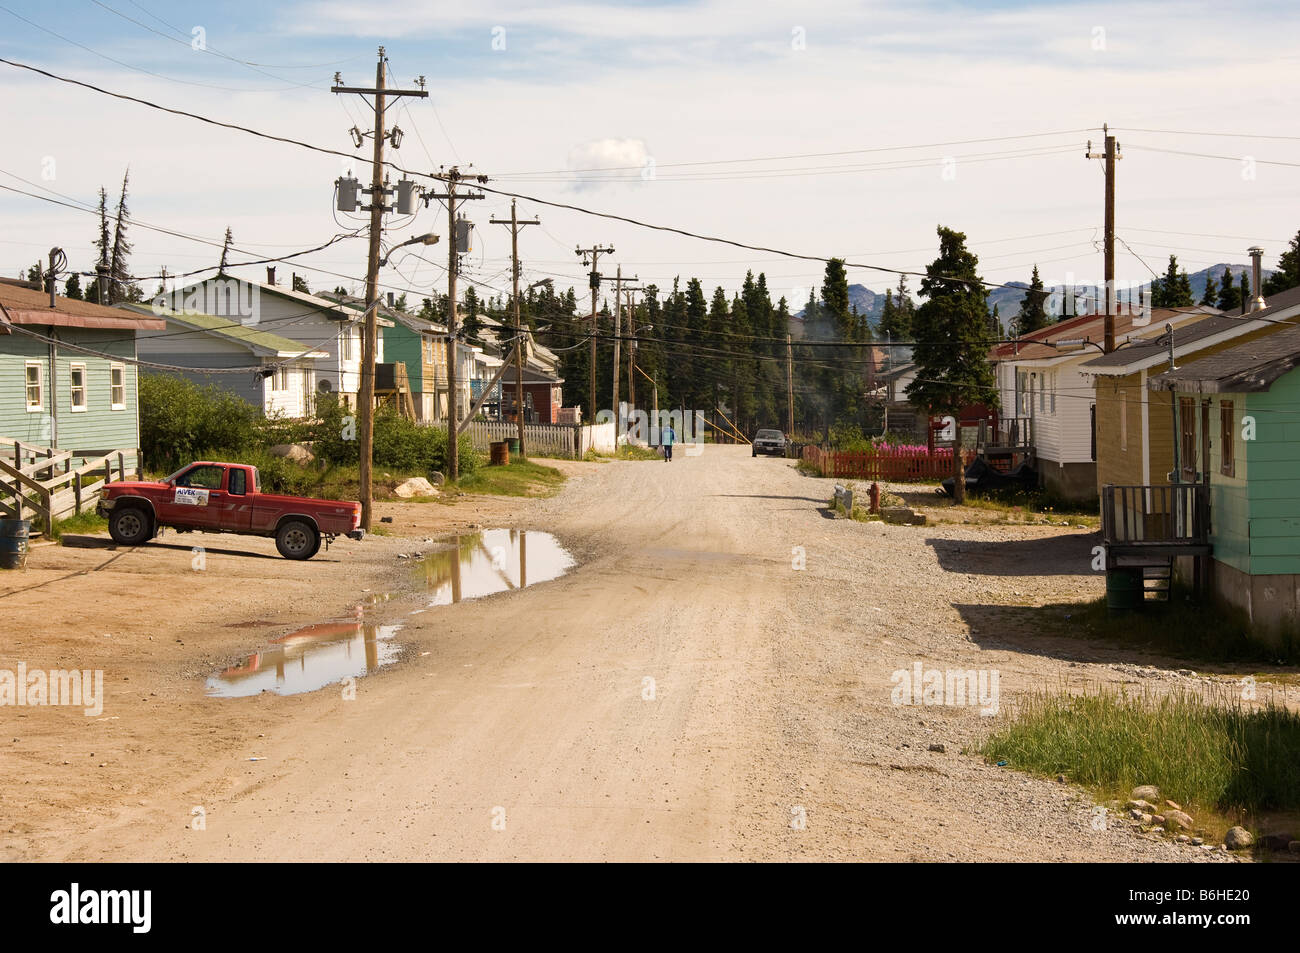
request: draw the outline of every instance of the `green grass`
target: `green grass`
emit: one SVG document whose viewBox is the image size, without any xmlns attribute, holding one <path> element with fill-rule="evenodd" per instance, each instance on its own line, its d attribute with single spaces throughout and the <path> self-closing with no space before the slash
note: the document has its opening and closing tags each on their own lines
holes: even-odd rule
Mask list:
<svg viewBox="0 0 1300 953">
<path fill-rule="evenodd" d="M 1228 818 L 1264 811 L 1287 811 L 1300 806 L 1300 714 L 1273 704 L 1247 709 L 1225 689 L 1220 697 L 1208 699 L 1182 692 L 1158 697 L 1107 689 L 1086 695 L 1039 693 L 1019 702 L 1016 718 L 992 733 L 979 752 L 991 762 L 1006 761 L 1009 767 L 1044 776 L 1063 774 L 1102 797 L 1123 800 L 1139 784 L 1153 784 L 1201 822 L 1196 811 L 1211 811 Z"/>
<path fill-rule="evenodd" d="M 1022 516 L 1027 517 L 1035 516 L 1052 520 L 1059 520 L 1091 527 L 1100 526 L 1099 504 L 1095 501 L 1068 501 L 1042 490 L 1000 490 L 1002 491 L 968 492 L 963 505 L 977 509 L 998 512 L 1009 518 Z"/>
<path fill-rule="evenodd" d="M 662 460 L 662 449 L 629 444 L 623 444 L 618 447 L 615 453 L 611 454 L 599 452 L 593 449 L 588 450 L 582 459 L 586 462 L 602 462 L 614 460 L 628 460 L 639 461 Z"/>
<path fill-rule="evenodd" d="M 557 492 L 565 477 L 558 469 L 526 460 L 499 466 L 486 466 L 463 478 L 451 487 L 452 492 L 487 494 L 523 497 L 550 496 Z"/>
<path fill-rule="evenodd" d="M 1110 613 L 1103 598 L 1081 604 L 1051 606 L 1069 613 L 1071 617 L 1062 627 L 1062 633 L 1158 650 L 1182 659 L 1216 662 L 1257 662 L 1274 665 L 1300 665 L 1300 639 L 1294 631 L 1281 631 L 1276 645 L 1264 644 L 1243 611 L 1212 603 L 1194 601 L 1185 587 L 1175 586 L 1167 603 L 1146 601 L 1139 612 Z"/>
<path fill-rule="evenodd" d="M 93 508 L 77 515 L 54 522 L 52 538 L 56 541 L 61 541 L 63 535 L 68 534 L 76 535 L 103 532 L 107 532 L 108 524 L 106 519 L 97 515 Z"/>
</svg>

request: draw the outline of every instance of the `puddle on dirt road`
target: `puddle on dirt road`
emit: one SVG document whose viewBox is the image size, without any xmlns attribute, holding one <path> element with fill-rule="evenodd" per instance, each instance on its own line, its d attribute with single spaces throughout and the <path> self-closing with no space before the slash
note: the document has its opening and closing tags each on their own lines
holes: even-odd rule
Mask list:
<svg viewBox="0 0 1300 953">
<path fill-rule="evenodd" d="M 576 565 L 576 561 L 552 535 L 544 532 L 504 529 L 493 529 L 456 537 L 450 547 L 424 556 L 417 565 L 417 572 L 425 581 L 432 606 L 447 605 L 504 591 L 518 589 L 559 577 Z"/>
<path fill-rule="evenodd" d="M 206 695 L 218 698 L 248 697 L 267 691 L 285 695 L 314 691 L 346 678 L 363 676 L 397 660 L 399 649 L 393 638 L 401 625 L 379 625 L 350 621 L 311 625 L 275 639 L 264 651 L 248 656 L 244 661 L 210 677 L 206 684 Z"/>
<path fill-rule="evenodd" d="M 250 697 L 265 691 L 286 695 L 315 691 L 350 677 L 361 677 L 397 660 L 400 648 L 393 638 L 402 625 L 377 625 L 359 621 L 341 621 L 310 625 L 273 640 L 267 648 L 208 678 L 205 693 L 214 698 Z M 549 533 L 523 530 L 493 529 L 455 537 L 448 547 L 423 556 L 416 564 L 417 577 L 425 582 L 429 606 L 443 606 L 555 579 L 576 565 L 576 561 Z M 367 610 L 392 599 L 392 593 L 383 592 L 364 595 L 358 608 L 358 620 Z M 417 608 L 411 615 L 427 611 Z M 262 624 L 256 621 L 240 625 Z"/>
</svg>

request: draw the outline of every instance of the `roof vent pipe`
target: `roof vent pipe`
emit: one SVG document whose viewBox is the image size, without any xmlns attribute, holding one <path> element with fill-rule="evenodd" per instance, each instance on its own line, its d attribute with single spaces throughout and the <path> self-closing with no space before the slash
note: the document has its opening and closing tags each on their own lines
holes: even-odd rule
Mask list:
<svg viewBox="0 0 1300 953">
<path fill-rule="evenodd" d="M 1253 246 L 1247 250 L 1252 260 L 1252 288 L 1254 292 L 1254 296 L 1249 305 L 1249 312 L 1261 311 L 1267 307 L 1262 291 L 1262 261 L 1263 249 L 1258 246 Z"/>
</svg>

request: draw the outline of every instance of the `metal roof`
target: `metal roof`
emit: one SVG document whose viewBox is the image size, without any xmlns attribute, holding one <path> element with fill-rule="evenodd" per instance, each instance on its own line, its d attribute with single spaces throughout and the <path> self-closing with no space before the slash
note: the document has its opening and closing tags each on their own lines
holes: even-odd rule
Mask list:
<svg viewBox="0 0 1300 953">
<path fill-rule="evenodd" d="M 302 356 L 306 358 L 321 358 L 329 356 L 327 352 L 316 350 L 309 346 L 285 337 L 242 324 L 229 318 L 199 313 L 181 313 L 166 311 L 160 315 L 164 320 L 198 331 L 232 340 L 244 345 L 255 351 L 265 352 L 273 356 Z M 144 313 L 155 314 L 148 306 L 132 304 L 123 307 Z"/>
</svg>

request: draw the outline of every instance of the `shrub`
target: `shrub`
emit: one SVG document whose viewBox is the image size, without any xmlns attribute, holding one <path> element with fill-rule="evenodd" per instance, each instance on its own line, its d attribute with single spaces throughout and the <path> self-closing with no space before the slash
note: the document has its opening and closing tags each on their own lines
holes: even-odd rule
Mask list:
<svg viewBox="0 0 1300 953">
<path fill-rule="evenodd" d="M 260 410 L 248 402 L 213 385 L 202 387 L 184 378 L 158 374 L 142 374 L 139 383 L 140 435 L 145 466 L 151 469 L 169 470 L 190 461 L 202 452 L 218 449 L 240 452 L 251 448 L 256 441 Z"/>
</svg>

